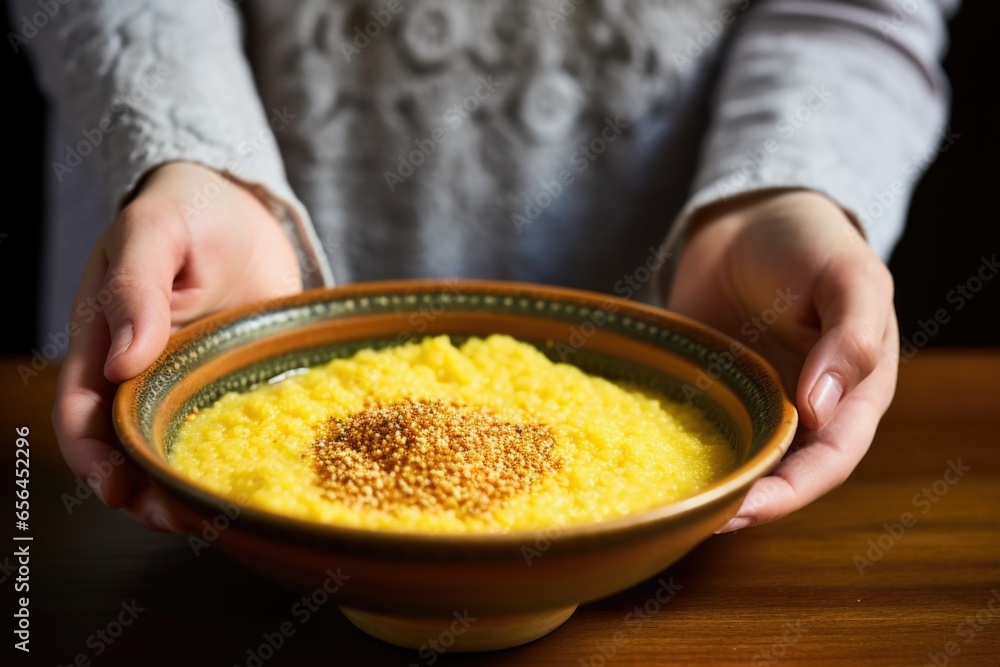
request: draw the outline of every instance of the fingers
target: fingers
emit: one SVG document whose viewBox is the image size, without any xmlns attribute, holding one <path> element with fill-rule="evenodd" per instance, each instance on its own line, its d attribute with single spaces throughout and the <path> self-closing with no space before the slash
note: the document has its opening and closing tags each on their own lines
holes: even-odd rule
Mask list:
<svg viewBox="0 0 1000 667">
<path fill-rule="evenodd" d="M 184 526 L 172 516 L 145 476 L 138 479 L 128 505 L 122 508 L 122 512 L 131 519 L 149 528 L 163 532 L 184 532 Z"/>
<path fill-rule="evenodd" d="M 160 167 L 147 178 L 139 196 L 125 208 L 96 247 L 85 272 L 72 319 L 76 328 L 59 381 L 53 419 L 62 454 L 75 475 L 88 481 L 105 503 L 149 527 L 161 530 L 179 530 L 144 473 L 126 460 L 118 448 L 110 417 L 116 383 L 132 378 L 154 362 L 164 349 L 173 327 L 222 307 L 233 306 L 264 296 L 270 291 L 280 294 L 297 291 L 302 287 L 294 248 L 276 218 L 252 193 L 236 185 L 226 190 L 195 220 L 182 208 L 191 191 L 200 191 L 209 176 L 218 181 L 219 175 L 191 164 L 173 163 Z"/>
<path fill-rule="evenodd" d="M 71 319 L 71 331 L 78 331 L 72 338 L 59 378 L 53 414 L 53 423 L 62 456 L 76 477 L 85 481 L 108 507 L 119 509 L 148 526 L 161 530 L 178 530 L 178 526 L 166 509 L 150 491 L 144 475 L 133 467 L 116 445 L 117 439 L 110 417 L 116 386 L 104 376 L 104 360 L 110 341 L 110 334 L 103 312 L 103 305 L 111 301 L 110 290 L 103 285 L 107 262 L 103 241 L 95 249 L 86 267 L 76 299 Z"/>
<path fill-rule="evenodd" d="M 787 456 L 770 475 L 759 480 L 752 486 L 737 515 L 719 533 L 727 532 L 774 521 L 802 508 L 842 484 L 861 460 L 871 441 L 880 415 L 868 407 L 854 404 L 850 410 L 845 407 L 831 426 L 830 433 L 807 436 L 801 447 Z M 844 418 L 854 422 L 846 423 Z"/>
<path fill-rule="evenodd" d="M 821 335 L 806 357 L 799 379 L 796 400 L 803 426 L 812 430 L 820 429 L 830 422 L 848 395 L 876 369 L 885 352 L 884 339 L 892 313 L 892 279 L 886 267 L 872 253 L 848 255 L 824 269 L 817 282 L 814 301 L 820 321 Z"/>
<path fill-rule="evenodd" d="M 115 387 L 105 378 L 103 367 L 110 340 L 108 329 L 101 311 L 110 298 L 109 291 L 102 287 L 106 264 L 103 246 L 99 243 L 87 264 L 72 314 L 70 331 L 79 331 L 72 339 L 59 378 L 53 416 L 53 422 L 62 455 L 74 474 L 87 482 L 108 506 L 118 508 L 127 502 L 132 490 L 133 479 L 129 466 L 114 454 L 116 438 L 109 418 Z"/>
<path fill-rule="evenodd" d="M 185 225 L 176 212 L 153 207 L 138 201 L 125 209 L 109 235 L 107 243 L 108 266 L 106 284 L 112 298 L 106 313 L 110 336 L 103 373 L 111 382 L 121 382 L 136 375 L 153 363 L 164 349 L 171 330 L 171 293 L 174 279 L 183 266 L 186 249 Z"/>
<path fill-rule="evenodd" d="M 759 480 L 753 485 L 736 517 L 718 532 L 722 533 L 777 520 L 803 507 L 842 484 L 853 471 L 869 448 L 880 420 L 891 402 L 895 388 L 898 358 L 898 333 L 894 317 L 890 317 L 890 322 L 882 341 L 880 364 L 846 399 L 834 418 L 821 431 L 801 431 L 793 451 L 788 454 L 770 475 Z"/>
</svg>

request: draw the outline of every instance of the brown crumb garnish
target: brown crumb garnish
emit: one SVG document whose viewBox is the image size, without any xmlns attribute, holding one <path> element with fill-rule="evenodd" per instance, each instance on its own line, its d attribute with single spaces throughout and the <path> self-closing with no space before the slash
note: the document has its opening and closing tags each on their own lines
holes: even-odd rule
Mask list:
<svg viewBox="0 0 1000 667">
<path fill-rule="evenodd" d="M 357 508 L 377 508 L 390 512 L 411 506 L 426 510 L 453 510 L 467 514 L 482 514 L 500 505 L 502 501 L 530 488 L 537 480 L 559 468 L 560 462 L 552 456 L 554 441 L 546 426 L 535 424 L 516 424 L 504 421 L 487 408 L 462 406 L 435 401 L 406 401 L 370 406 L 345 419 L 331 419 L 313 446 L 313 469 L 326 496 Z"/>
</svg>

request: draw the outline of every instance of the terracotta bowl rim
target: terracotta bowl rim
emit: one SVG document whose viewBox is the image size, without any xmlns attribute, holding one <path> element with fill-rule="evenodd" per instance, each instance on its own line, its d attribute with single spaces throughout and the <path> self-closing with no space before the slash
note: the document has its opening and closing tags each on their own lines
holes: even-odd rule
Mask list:
<svg viewBox="0 0 1000 667">
<path fill-rule="evenodd" d="M 130 406 L 135 404 L 142 383 L 157 373 L 172 352 L 231 322 L 256 314 L 284 310 L 331 298 L 370 297 L 386 293 L 426 293 L 460 285 L 474 290 L 518 297 L 553 298 L 588 303 L 615 303 L 619 311 L 680 325 L 686 334 L 694 331 L 723 351 L 739 345 L 744 364 L 764 372 L 780 389 L 781 417 L 774 433 L 753 456 L 729 474 L 692 496 L 622 517 L 566 527 L 549 526 L 498 533 L 430 533 L 359 528 L 329 524 L 250 507 L 240 507 L 240 521 L 247 519 L 264 529 L 317 542 L 367 542 L 387 545 L 404 543 L 408 546 L 519 546 L 532 543 L 543 533 L 557 529 L 560 541 L 592 537 L 638 529 L 706 507 L 745 489 L 776 466 L 787 450 L 797 429 L 798 415 L 776 370 L 759 354 L 729 336 L 685 316 L 661 308 L 606 294 L 571 288 L 512 281 L 443 278 L 370 281 L 310 289 L 291 295 L 222 311 L 192 323 L 171 335 L 163 354 L 147 370 L 118 386 L 113 405 L 113 423 L 126 455 L 164 487 L 199 504 L 218 507 L 235 501 L 186 479 L 157 454 L 154 446 L 144 438 L 138 423 L 131 418 Z"/>
</svg>

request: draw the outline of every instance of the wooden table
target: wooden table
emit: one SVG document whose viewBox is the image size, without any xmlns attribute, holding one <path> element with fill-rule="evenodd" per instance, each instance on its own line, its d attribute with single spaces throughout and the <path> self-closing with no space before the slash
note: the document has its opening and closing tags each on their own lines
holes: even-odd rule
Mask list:
<svg viewBox="0 0 1000 667">
<path fill-rule="evenodd" d="M 947 352 L 924 350 L 902 368 L 896 402 L 882 424 L 872 450 L 848 482 L 818 502 L 775 524 L 712 538 L 661 575 L 683 588 L 656 613 L 634 615 L 659 588 L 655 578 L 610 598 L 582 606 L 567 623 L 548 637 L 518 649 L 486 654 L 429 656 L 387 645 L 356 631 L 331 602 L 303 624 L 289 612 L 298 597 L 248 572 L 210 548 L 195 556 L 185 537 L 148 532 L 91 498 L 68 514 L 61 494 L 73 492 L 75 481 L 60 461 L 49 422 L 55 372 L 51 368 L 25 387 L 14 369 L 20 360 L 0 361 L 3 440 L 9 471 L 13 471 L 14 427 L 31 427 L 31 542 L 30 604 L 32 664 L 71 664 L 81 654 L 95 665 L 423 665 L 438 664 L 583 665 L 624 664 L 775 665 L 926 664 L 975 665 L 1000 663 L 1000 352 Z M 257 663 L 249 653 L 289 619 L 296 631 L 271 658 Z M 12 626 L 11 578 L 3 583 L 3 624 Z M 103 629 L 116 634 L 118 617 L 131 623 L 109 645 L 95 633 Z M 4 628 L 4 654 L 21 657 L 12 647 L 11 628 Z M 914 519 L 901 531 L 897 525 L 908 512 Z"/>
</svg>

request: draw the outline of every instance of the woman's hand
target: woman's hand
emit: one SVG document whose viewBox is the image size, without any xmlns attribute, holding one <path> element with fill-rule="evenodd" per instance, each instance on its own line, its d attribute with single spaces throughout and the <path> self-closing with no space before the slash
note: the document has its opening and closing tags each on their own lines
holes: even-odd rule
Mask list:
<svg viewBox="0 0 1000 667">
<path fill-rule="evenodd" d="M 771 474 L 755 483 L 735 518 L 720 533 L 776 520 L 804 506 L 840 485 L 852 472 L 870 446 L 878 424 L 894 395 L 899 353 L 898 329 L 893 304 L 893 281 L 887 268 L 875 255 L 842 209 L 824 196 L 809 191 L 773 191 L 748 195 L 701 211 L 690 229 L 669 298 L 669 307 L 716 328 L 762 354 L 778 369 L 799 410 L 800 424 L 793 447 Z"/>
<path fill-rule="evenodd" d="M 123 209 L 92 251 L 73 307 L 71 332 L 75 332 L 59 377 L 53 420 L 63 458 L 77 477 L 86 480 L 105 503 L 149 527 L 164 530 L 181 529 L 152 491 L 146 475 L 116 452 L 118 443 L 111 422 L 111 410 L 116 384 L 133 377 L 153 363 L 162 352 L 172 330 L 216 310 L 301 291 L 302 284 L 295 251 L 277 219 L 250 190 L 209 169 L 192 163 L 175 162 L 162 166 L 148 176 L 135 198 Z"/>
</svg>

